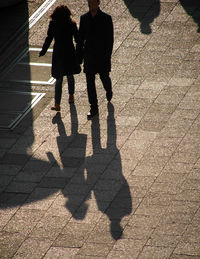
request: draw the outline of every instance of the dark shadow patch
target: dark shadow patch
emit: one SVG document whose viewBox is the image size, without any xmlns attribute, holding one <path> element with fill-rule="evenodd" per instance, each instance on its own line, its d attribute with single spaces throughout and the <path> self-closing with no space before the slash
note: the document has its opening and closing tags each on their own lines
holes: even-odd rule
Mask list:
<svg viewBox="0 0 200 259">
<path fill-rule="evenodd" d="M 140 29 L 143 34 L 151 34 L 152 31 L 151 26 L 151 25 L 156 17 L 158 17 L 160 13 L 160 0 L 124 0 L 125 3 L 131 15 L 135 18 L 140 22 Z"/>
<path fill-rule="evenodd" d="M 197 25 L 198 27 L 197 32 L 200 33 L 200 1 L 198 0 L 180 0 L 180 3 L 188 15 L 191 16 L 194 21 Z"/>
</svg>

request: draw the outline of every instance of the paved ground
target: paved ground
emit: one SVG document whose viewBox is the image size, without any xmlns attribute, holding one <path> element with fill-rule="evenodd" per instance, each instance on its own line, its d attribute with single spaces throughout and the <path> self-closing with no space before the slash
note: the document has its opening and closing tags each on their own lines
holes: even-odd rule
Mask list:
<svg viewBox="0 0 200 259">
<path fill-rule="evenodd" d="M 45 91 L 46 96 L 25 119 L 12 131 L 0 131 L 0 258 L 53 258 L 123 258 L 155 259 L 200 258 L 200 107 L 200 78 L 199 74 L 200 62 L 200 37 L 199 33 L 200 9 L 199 1 L 157 0 L 144 1 L 140 0 L 101 0 L 101 8 L 112 15 L 115 29 L 115 42 L 112 63 L 112 75 L 114 95 L 111 104 L 107 104 L 102 86 L 98 78 L 98 92 L 100 108 L 100 117 L 88 122 L 85 117 L 89 109 L 86 92 L 85 79 L 83 74 L 76 76 L 76 104 L 69 106 L 67 102 L 67 86 L 64 87 L 61 113 L 51 112 L 53 86 L 32 85 L 1 82 L 2 88 Z M 45 37 L 45 33 L 48 23 L 46 14 L 29 32 L 26 45 L 41 46 Z M 87 10 L 87 5 L 77 0 L 70 0 L 69 4 L 78 23 L 79 16 Z"/>
</svg>

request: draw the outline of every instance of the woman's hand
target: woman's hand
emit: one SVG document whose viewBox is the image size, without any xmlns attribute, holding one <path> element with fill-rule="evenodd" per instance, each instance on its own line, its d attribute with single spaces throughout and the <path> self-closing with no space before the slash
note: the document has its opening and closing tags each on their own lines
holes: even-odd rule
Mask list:
<svg viewBox="0 0 200 259">
<path fill-rule="evenodd" d="M 40 56 L 44 56 L 45 54 L 45 53 L 42 49 L 39 54 L 39 58 Z"/>
</svg>

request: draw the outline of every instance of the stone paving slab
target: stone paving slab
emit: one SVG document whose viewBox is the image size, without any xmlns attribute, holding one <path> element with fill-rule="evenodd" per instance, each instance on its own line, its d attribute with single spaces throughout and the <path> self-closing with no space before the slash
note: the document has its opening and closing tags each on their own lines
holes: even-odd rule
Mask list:
<svg viewBox="0 0 200 259">
<path fill-rule="evenodd" d="M 200 84 L 199 69 L 200 36 L 199 31 L 200 1 L 170 0 L 153 0 L 149 1 L 133 0 L 101 0 L 101 8 L 112 15 L 115 29 L 115 41 L 112 62 L 113 97 L 112 103 L 107 104 L 104 91 L 98 77 L 97 84 L 100 113 L 99 117 L 87 122 L 86 114 L 89 108 L 87 99 L 85 78 L 83 74 L 76 75 L 76 85 L 75 104 L 70 106 L 67 101 L 67 86 L 65 80 L 63 88 L 62 111 L 57 114 L 49 109 L 53 103 L 53 88 L 43 88 L 44 92 L 49 90 L 48 101 L 39 104 L 13 132 L 0 131 L 0 258 L 117 258 L 159 259 L 200 258 L 199 222 L 200 218 L 200 100 L 199 89 Z M 55 6 L 63 2 L 58 0 L 53 6 L 29 32 L 29 45 L 41 46 L 45 38 L 49 15 Z M 69 5 L 78 24 L 80 15 L 87 10 L 87 3 L 76 0 L 70 0 Z M 19 88 L 16 84 L 10 85 L 6 87 Z M 35 90 L 34 85 L 28 90 Z"/>
</svg>

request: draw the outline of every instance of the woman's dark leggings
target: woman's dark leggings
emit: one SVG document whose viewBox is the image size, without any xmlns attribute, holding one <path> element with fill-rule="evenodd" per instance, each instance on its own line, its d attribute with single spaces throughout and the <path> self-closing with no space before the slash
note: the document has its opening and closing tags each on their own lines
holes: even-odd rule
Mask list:
<svg viewBox="0 0 200 259">
<path fill-rule="evenodd" d="M 56 79 L 55 90 L 55 104 L 59 104 L 60 105 L 62 94 L 62 90 L 63 76 L 60 77 Z M 68 92 L 71 96 L 72 95 L 74 94 L 75 84 L 74 76 L 72 75 L 67 75 L 66 78 L 67 76 L 68 88 Z"/>
</svg>

